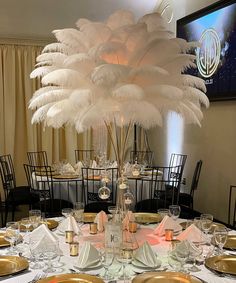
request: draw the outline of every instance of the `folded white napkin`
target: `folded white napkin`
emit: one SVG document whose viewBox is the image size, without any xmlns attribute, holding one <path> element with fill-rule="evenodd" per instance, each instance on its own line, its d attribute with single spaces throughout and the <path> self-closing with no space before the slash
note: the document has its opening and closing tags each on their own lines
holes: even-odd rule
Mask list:
<svg viewBox="0 0 236 283">
<path fill-rule="evenodd" d="M 45 224 L 42 224 L 39 226 L 30 233 L 30 236 L 31 240 L 35 241 L 39 241 L 43 238 L 45 238 L 49 241 L 53 241 L 53 242 L 57 241 L 57 237 L 51 232 Z"/>
<path fill-rule="evenodd" d="M 96 216 L 94 222 L 97 223 L 97 228 L 99 232 L 103 232 L 104 231 L 105 225 L 108 221 L 108 217 L 104 211 L 100 211 Z"/>
<path fill-rule="evenodd" d="M 134 265 L 136 261 L 137 262 L 142 264 L 140 265 L 146 266 L 151 268 L 156 267 L 160 265 L 160 260 L 158 259 L 156 254 L 152 249 L 148 242 L 144 242 L 142 246 L 138 248 L 134 255 Z"/>
<path fill-rule="evenodd" d="M 154 234 L 161 236 L 163 236 L 165 233 L 165 229 L 173 229 L 175 233 L 175 231 L 180 231 L 182 230 L 182 226 L 180 225 L 170 217 L 169 216 L 165 216 L 162 220 L 161 222 L 154 231 Z"/>
<path fill-rule="evenodd" d="M 75 174 L 75 170 L 71 164 L 69 163 L 65 164 L 64 164 L 61 169 L 61 171 L 60 169 L 61 174 Z"/>
<path fill-rule="evenodd" d="M 77 223 L 75 219 L 72 215 L 70 215 L 60 223 L 57 229 L 61 232 L 69 231 L 73 231 L 76 235 L 80 234 L 80 230 Z"/>
<path fill-rule="evenodd" d="M 135 217 L 132 211 L 128 211 L 123 220 L 123 230 L 129 230 L 129 222 L 131 221 L 135 221 Z"/>
<path fill-rule="evenodd" d="M 181 241 L 186 240 L 188 240 L 192 242 L 204 242 L 208 240 L 201 230 L 197 228 L 194 224 L 192 224 L 184 231 L 179 235 L 175 238 Z"/>
<path fill-rule="evenodd" d="M 99 253 L 97 249 L 89 242 L 85 242 L 80 250 L 77 262 L 77 267 L 82 269 L 85 268 L 92 268 L 98 265 L 100 261 Z"/>
<path fill-rule="evenodd" d="M 80 175 L 82 174 L 82 170 L 83 164 L 81 161 L 79 161 L 75 164 L 74 168 L 75 170 L 75 174 Z"/>
</svg>

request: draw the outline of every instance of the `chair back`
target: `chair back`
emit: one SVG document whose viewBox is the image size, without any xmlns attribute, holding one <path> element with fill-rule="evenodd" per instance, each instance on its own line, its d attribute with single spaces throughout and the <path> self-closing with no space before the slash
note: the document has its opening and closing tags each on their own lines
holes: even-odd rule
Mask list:
<svg viewBox="0 0 236 283">
<path fill-rule="evenodd" d="M 37 151 L 35 152 L 27 152 L 27 156 L 29 164 L 35 166 L 48 166 L 48 162 L 47 153 L 46 151 Z"/>
<path fill-rule="evenodd" d="M 147 166 L 152 166 L 154 154 L 153 151 L 131 151 L 130 154 L 130 160 L 133 164 L 136 160 L 137 162 L 137 163 L 141 164 L 145 164 L 145 162 Z"/>
<path fill-rule="evenodd" d="M 199 160 L 196 165 L 193 176 L 191 185 L 191 189 L 190 194 L 193 198 L 194 192 L 197 189 L 199 181 L 202 165 L 203 161 L 202 163 L 202 160 Z"/>
<path fill-rule="evenodd" d="M 14 167 L 12 158 L 10 154 L 6 154 L 8 155 L 4 155 L 0 156 L 0 173 L 3 187 L 5 195 L 5 200 L 7 197 L 10 189 L 14 189 L 16 187 L 16 183 Z"/>
<path fill-rule="evenodd" d="M 85 204 L 87 204 L 93 202 L 103 201 L 105 202 L 107 201 L 115 203 L 116 197 L 116 184 L 118 176 L 118 169 L 116 168 L 108 168 L 104 169 L 100 168 L 87 168 L 83 167 L 82 170 L 82 186 Z M 104 184 L 104 180 L 106 180 L 105 186 L 106 186 L 110 189 L 111 193 L 109 199 L 103 200 L 98 196 L 98 191 Z"/>
<path fill-rule="evenodd" d="M 76 150 L 75 151 L 75 162 L 77 163 L 78 161 L 85 162 L 89 164 L 89 161 L 94 159 L 94 150 L 82 150 L 78 149 Z"/>
</svg>

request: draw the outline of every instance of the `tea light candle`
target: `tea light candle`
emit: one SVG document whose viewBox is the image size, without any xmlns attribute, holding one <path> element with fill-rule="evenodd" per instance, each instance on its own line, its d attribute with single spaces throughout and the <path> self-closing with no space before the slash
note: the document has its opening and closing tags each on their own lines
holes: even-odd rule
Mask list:
<svg viewBox="0 0 236 283">
<path fill-rule="evenodd" d="M 73 242 L 71 243 L 70 244 L 70 256 L 78 256 L 79 250 L 79 243 L 77 242 Z"/>
<path fill-rule="evenodd" d="M 173 229 L 165 229 L 165 240 L 168 241 L 172 241 L 173 239 Z"/>
<path fill-rule="evenodd" d="M 97 223 L 90 223 L 90 234 L 97 234 Z"/>
<path fill-rule="evenodd" d="M 72 243 L 73 242 L 74 232 L 72 231 L 65 231 L 65 242 L 68 243 Z"/>
<path fill-rule="evenodd" d="M 123 183 L 122 182 L 119 186 L 120 189 L 126 189 L 127 188 L 127 184 Z"/>
<path fill-rule="evenodd" d="M 140 174 L 140 170 L 136 169 L 135 168 L 132 172 L 132 175 L 136 177 L 138 177 Z"/>
<path fill-rule="evenodd" d="M 129 224 L 129 232 L 134 233 L 138 232 L 137 231 L 137 223 L 133 221 L 130 221 Z"/>
</svg>

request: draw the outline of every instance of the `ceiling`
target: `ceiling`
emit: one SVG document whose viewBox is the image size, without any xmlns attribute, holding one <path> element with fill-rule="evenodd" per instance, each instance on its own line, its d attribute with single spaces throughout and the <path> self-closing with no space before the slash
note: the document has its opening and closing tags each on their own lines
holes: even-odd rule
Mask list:
<svg viewBox="0 0 236 283">
<path fill-rule="evenodd" d="M 137 18 L 145 14 L 152 12 L 159 0 L 0 0 L 0 38 L 34 38 L 47 39 L 52 36 L 52 30 L 70 27 L 75 27 L 75 22 L 80 18 L 87 18 L 91 20 L 103 21 L 113 12 L 118 9 L 127 9 L 133 12 Z"/>
</svg>

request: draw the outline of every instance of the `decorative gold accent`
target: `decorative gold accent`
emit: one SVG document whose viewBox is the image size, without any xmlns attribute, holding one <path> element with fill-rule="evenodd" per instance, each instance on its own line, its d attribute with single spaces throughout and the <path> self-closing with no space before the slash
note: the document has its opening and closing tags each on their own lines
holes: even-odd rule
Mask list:
<svg viewBox="0 0 236 283">
<path fill-rule="evenodd" d="M 97 234 L 97 223 L 90 223 L 90 234 Z"/>
<path fill-rule="evenodd" d="M 129 224 L 129 232 L 134 233 L 138 232 L 137 231 L 137 223 L 133 221 L 130 221 Z"/>
<path fill-rule="evenodd" d="M 144 273 L 137 276 L 132 280 L 132 283 L 144 283 L 142 282 L 149 283 L 154 283 L 152 282 L 159 283 L 157 282 L 166 283 L 182 283 L 180 282 L 187 283 L 199 283 L 203 282 L 202 280 L 193 276 L 179 272 L 146 272 L 148 273 Z"/>
<path fill-rule="evenodd" d="M 91 223 L 94 222 L 95 218 L 97 214 L 98 213 L 94 213 L 86 212 L 83 214 L 83 222 L 87 223 Z"/>
<path fill-rule="evenodd" d="M 226 244 L 224 246 L 225 249 L 229 249 L 232 250 L 232 249 L 236 251 L 236 235 L 228 235 L 227 238 Z"/>
<path fill-rule="evenodd" d="M 52 230 L 56 228 L 57 228 L 58 224 L 59 225 L 58 221 L 51 219 L 47 219 L 47 221 L 46 219 L 47 223 L 45 223 L 50 230 Z M 26 227 L 22 224 L 20 224 L 20 232 L 26 232 Z M 33 228 L 31 225 L 29 228 L 30 233 L 32 230 L 33 232 Z M 44 222 L 40 221 L 41 224 L 44 224 Z"/>
<path fill-rule="evenodd" d="M 65 231 L 65 242 L 68 243 L 72 243 L 73 242 L 74 232 L 72 231 Z"/>
<path fill-rule="evenodd" d="M 236 256 L 230 255 L 222 255 L 218 256 L 214 256 L 206 259 L 205 262 L 205 266 L 209 268 L 218 272 L 227 273 L 227 274 L 236 275 Z"/>
<path fill-rule="evenodd" d="M 6 241 L 4 237 L 5 233 L 0 233 L 0 247 L 5 247 L 10 246 L 10 243 L 7 241 Z"/>
<path fill-rule="evenodd" d="M 48 283 L 52 282 L 63 283 L 72 283 L 76 282 L 85 283 L 104 283 L 104 281 L 100 278 L 99 277 L 86 274 L 62 274 L 60 275 L 56 275 L 41 279 L 36 283 Z"/>
<path fill-rule="evenodd" d="M 79 177 L 79 175 L 69 174 L 67 175 L 57 175 L 53 176 L 53 179 L 78 179 Z"/>
<path fill-rule="evenodd" d="M 11 275 L 22 271 L 28 268 L 29 266 L 28 262 L 25 258 L 21 257 L 13 256 L 0 256 L 0 276 L 2 276 Z"/>
<path fill-rule="evenodd" d="M 161 221 L 161 219 L 162 219 L 160 214 L 156 213 L 143 213 L 139 212 L 141 213 L 134 213 L 135 219 L 136 222 L 140 224 L 157 223 Z"/>
<path fill-rule="evenodd" d="M 214 233 L 214 229 L 217 227 L 221 226 L 225 226 L 223 224 L 219 223 L 213 222 L 210 229 L 209 233 L 213 234 Z M 184 231 L 187 227 L 185 226 L 189 225 L 189 226 L 195 222 L 191 221 L 186 221 L 179 224 L 182 226 L 182 227 Z"/>
<path fill-rule="evenodd" d="M 77 242 L 73 242 L 71 243 L 70 244 L 70 256 L 78 256 L 79 250 L 79 243 Z"/>
<path fill-rule="evenodd" d="M 172 229 L 165 229 L 165 240 L 168 241 L 172 241 L 173 240 L 174 230 Z"/>
</svg>

